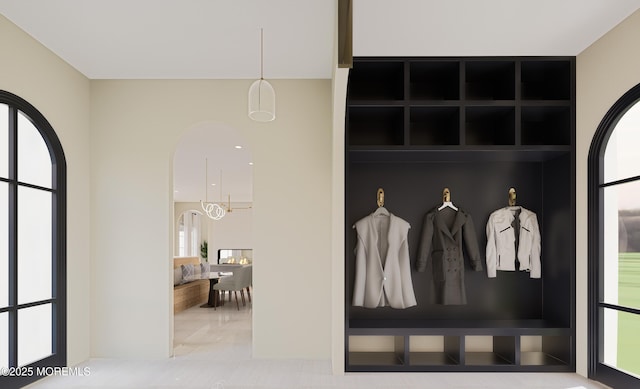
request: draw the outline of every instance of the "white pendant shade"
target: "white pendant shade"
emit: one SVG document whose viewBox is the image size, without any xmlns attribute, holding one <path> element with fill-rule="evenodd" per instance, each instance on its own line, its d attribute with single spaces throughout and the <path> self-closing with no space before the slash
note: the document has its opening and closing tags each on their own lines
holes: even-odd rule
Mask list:
<svg viewBox="0 0 640 389">
<path fill-rule="evenodd" d="M 252 120 L 260 122 L 267 122 L 275 120 L 275 92 L 272 86 L 268 81 L 264 80 L 263 69 L 263 31 L 261 27 L 260 36 L 260 79 L 255 81 L 249 88 L 248 97 L 248 115 Z"/>
<path fill-rule="evenodd" d="M 248 96 L 248 115 L 252 120 L 262 122 L 268 122 L 275 119 L 275 92 L 271 84 L 267 81 L 263 79 L 257 80 L 250 86 Z"/>
</svg>

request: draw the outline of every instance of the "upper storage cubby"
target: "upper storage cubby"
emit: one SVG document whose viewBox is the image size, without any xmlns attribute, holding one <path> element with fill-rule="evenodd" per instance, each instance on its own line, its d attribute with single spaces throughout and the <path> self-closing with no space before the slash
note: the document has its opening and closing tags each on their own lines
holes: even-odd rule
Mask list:
<svg viewBox="0 0 640 389">
<path fill-rule="evenodd" d="M 459 83 L 460 73 L 460 66 L 459 62 L 449 61 L 412 61 L 410 64 L 410 76 L 409 95 L 411 100 L 458 100 L 460 93 Z"/>
<path fill-rule="evenodd" d="M 411 145 L 458 145 L 460 142 L 459 134 L 460 120 L 460 111 L 458 107 L 412 107 L 410 113 L 410 141 Z"/>
<path fill-rule="evenodd" d="M 466 62 L 465 67 L 465 98 L 468 100 L 513 100 L 515 97 L 515 61 L 495 61 L 471 60 Z"/>
<path fill-rule="evenodd" d="M 524 100 L 567 100 L 571 98 L 571 62 L 567 61 L 550 60 L 546 60 L 532 61 L 522 61 L 521 66 L 521 98 Z"/>
<path fill-rule="evenodd" d="M 466 145 L 515 145 L 515 112 L 514 107 L 466 107 L 466 121 L 465 125 L 466 131 Z"/>
<path fill-rule="evenodd" d="M 404 61 L 373 62 L 365 61 L 364 62 L 354 61 L 353 69 L 350 73 L 348 92 L 348 97 L 349 101 L 366 100 L 384 101 L 395 100 L 404 100 Z"/>
<path fill-rule="evenodd" d="M 567 131 L 571 124 L 571 110 L 569 106 L 523 106 L 521 112 L 521 143 L 524 145 L 569 145 L 571 141 L 569 131 Z"/>
<path fill-rule="evenodd" d="M 404 115 L 404 111 L 403 107 L 359 107 L 351 107 L 348 109 L 349 133 L 349 144 L 356 146 L 396 146 L 403 145 L 404 141 L 404 127 L 403 123 Z"/>
<path fill-rule="evenodd" d="M 575 59 L 570 57 L 441 57 L 375 58 L 355 58 L 348 85 L 346 130 L 348 146 L 361 150 L 392 149 L 431 150 L 435 147 L 461 150 L 504 149 L 506 145 L 543 153 L 567 152 L 572 142 L 571 132 L 575 124 Z"/>
</svg>

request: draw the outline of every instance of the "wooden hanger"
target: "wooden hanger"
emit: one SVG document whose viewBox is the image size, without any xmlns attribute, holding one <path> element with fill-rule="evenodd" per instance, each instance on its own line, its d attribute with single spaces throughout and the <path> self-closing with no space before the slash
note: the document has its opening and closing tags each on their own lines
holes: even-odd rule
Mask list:
<svg viewBox="0 0 640 389">
<path fill-rule="evenodd" d="M 456 211 L 458 211 L 458 209 L 451 201 L 449 188 L 444 188 L 443 193 L 443 204 L 438 208 L 438 212 L 439 211 L 447 207 L 448 207 Z"/>
<path fill-rule="evenodd" d="M 389 216 L 389 212 L 384 206 L 384 191 L 382 188 L 378 188 L 377 193 L 377 203 L 378 207 L 374 213 L 374 216 Z"/>
</svg>

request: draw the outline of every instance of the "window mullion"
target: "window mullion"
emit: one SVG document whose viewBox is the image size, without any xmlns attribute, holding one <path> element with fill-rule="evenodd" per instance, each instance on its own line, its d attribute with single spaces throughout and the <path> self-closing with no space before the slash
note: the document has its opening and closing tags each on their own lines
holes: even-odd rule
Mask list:
<svg viewBox="0 0 640 389">
<path fill-rule="evenodd" d="M 9 210 L 8 211 L 8 243 L 9 291 L 8 296 L 10 309 L 8 313 L 9 347 L 9 366 L 17 366 L 18 338 L 17 334 L 18 324 L 17 312 L 18 298 L 18 287 L 17 276 L 18 272 L 17 249 L 18 245 L 17 228 L 17 201 L 18 203 L 17 172 L 18 168 L 17 163 L 18 138 L 17 129 L 17 109 L 9 105 L 9 126 L 8 130 L 9 136 L 9 169 L 8 174 L 9 178 L 8 189 Z"/>
<path fill-rule="evenodd" d="M 622 179 L 616 180 L 617 181 L 604 182 L 599 185 L 600 188 L 603 188 L 616 185 L 632 182 L 640 180 L 640 176 L 632 176 L 634 177 L 630 177 Z"/>
</svg>

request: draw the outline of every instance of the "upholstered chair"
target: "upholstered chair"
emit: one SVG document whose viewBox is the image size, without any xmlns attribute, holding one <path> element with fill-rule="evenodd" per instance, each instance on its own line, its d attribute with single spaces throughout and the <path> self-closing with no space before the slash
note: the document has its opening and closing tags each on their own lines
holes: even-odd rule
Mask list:
<svg viewBox="0 0 640 389">
<path fill-rule="evenodd" d="M 214 307 L 217 307 L 220 292 L 227 291 L 234 293 L 237 308 L 239 311 L 239 303 L 237 293 L 239 290 L 244 307 L 246 304 L 244 294 L 244 290 L 250 286 L 251 281 L 252 265 L 248 265 L 233 269 L 233 275 L 221 278 L 220 281 L 213 286 L 214 290 L 218 292 L 214 297 Z M 250 301 L 250 294 L 249 297 L 249 302 Z"/>
</svg>

